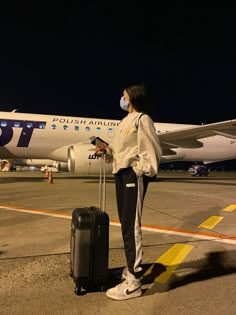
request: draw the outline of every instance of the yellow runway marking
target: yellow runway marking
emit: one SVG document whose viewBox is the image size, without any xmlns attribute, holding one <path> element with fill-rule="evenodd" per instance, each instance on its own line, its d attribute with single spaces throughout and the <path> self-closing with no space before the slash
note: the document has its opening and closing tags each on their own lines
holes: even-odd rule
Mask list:
<svg viewBox="0 0 236 315">
<path fill-rule="evenodd" d="M 221 216 L 212 216 L 210 217 L 198 226 L 198 227 L 210 229 L 212 229 L 224 218 Z"/>
<path fill-rule="evenodd" d="M 190 245 L 176 244 L 173 246 L 155 261 L 155 263 L 158 263 L 164 265 L 167 269 L 167 270 L 157 277 L 156 276 L 155 282 L 162 283 L 162 284 L 166 282 L 167 281 L 178 266 L 190 252 L 193 248 L 194 247 Z M 153 265 L 145 272 L 144 276 L 146 276 L 151 273 L 152 269 L 154 265 Z"/>
<path fill-rule="evenodd" d="M 230 212 L 236 210 L 236 204 L 232 204 L 223 209 L 223 211 L 229 211 Z"/>
</svg>

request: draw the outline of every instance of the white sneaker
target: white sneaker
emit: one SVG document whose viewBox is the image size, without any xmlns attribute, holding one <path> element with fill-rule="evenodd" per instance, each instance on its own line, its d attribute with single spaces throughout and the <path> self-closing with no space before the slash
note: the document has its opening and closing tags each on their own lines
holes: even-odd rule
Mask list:
<svg viewBox="0 0 236 315">
<path fill-rule="evenodd" d="M 141 296 L 142 294 L 141 282 L 140 279 L 137 279 L 132 275 L 128 272 L 127 275 L 127 279 L 123 282 L 112 288 L 107 290 L 106 293 L 107 296 L 112 299 L 117 300 L 124 300 L 133 298 Z"/>
</svg>

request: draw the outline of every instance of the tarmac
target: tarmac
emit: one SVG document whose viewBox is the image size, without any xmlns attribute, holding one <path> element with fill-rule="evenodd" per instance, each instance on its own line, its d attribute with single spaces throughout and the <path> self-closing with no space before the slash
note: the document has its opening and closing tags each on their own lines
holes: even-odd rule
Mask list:
<svg viewBox="0 0 236 315">
<path fill-rule="evenodd" d="M 98 205 L 98 179 L 94 177 L 80 177 L 66 173 L 53 174 L 51 182 L 40 172 L 18 172 L 0 172 L 0 315 L 9 315 L 90 314 L 135 314 L 166 315 L 179 314 L 183 315 L 236 314 L 236 254 L 236 173 L 213 172 L 207 177 L 192 177 L 186 172 L 160 172 L 156 180 L 149 184 L 144 204 L 143 217 L 143 296 L 125 301 L 115 301 L 108 298 L 104 291 L 90 292 L 79 296 L 74 293 L 75 286 L 70 274 L 70 229 L 72 209 L 85 206 Z M 113 272 L 122 270 L 126 263 L 117 212 L 113 176 L 108 176 L 106 184 L 106 210 L 110 217 L 109 238 L 109 266 L 110 282 L 107 287 L 114 285 Z"/>
</svg>

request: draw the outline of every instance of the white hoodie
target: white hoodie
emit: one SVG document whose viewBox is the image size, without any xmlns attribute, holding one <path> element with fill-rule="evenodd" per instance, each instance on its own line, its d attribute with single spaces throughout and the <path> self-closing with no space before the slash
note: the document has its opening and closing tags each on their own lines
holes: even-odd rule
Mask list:
<svg viewBox="0 0 236 315">
<path fill-rule="evenodd" d="M 159 140 L 152 119 L 146 113 L 141 116 L 141 112 L 131 112 L 119 124 L 115 134 L 112 146 L 109 146 L 107 153 L 112 155 L 113 168 L 112 173 L 115 174 L 122 169 L 132 167 L 138 177 L 145 175 L 149 177 L 153 177 L 157 175 L 162 152 Z"/>
</svg>

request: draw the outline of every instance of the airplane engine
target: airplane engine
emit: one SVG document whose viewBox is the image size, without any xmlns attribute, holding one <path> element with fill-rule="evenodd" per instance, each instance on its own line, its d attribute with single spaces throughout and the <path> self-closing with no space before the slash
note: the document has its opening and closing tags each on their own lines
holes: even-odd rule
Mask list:
<svg viewBox="0 0 236 315">
<path fill-rule="evenodd" d="M 77 144 L 70 146 L 68 149 L 68 169 L 70 173 L 72 173 L 85 176 L 88 175 L 99 175 L 100 173 L 100 162 L 101 164 L 100 157 L 99 157 L 95 155 L 95 149 L 94 145 L 88 144 Z M 106 170 L 107 174 L 111 174 L 112 167 L 111 162 L 110 164 L 106 164 Z"/>
</svg>

